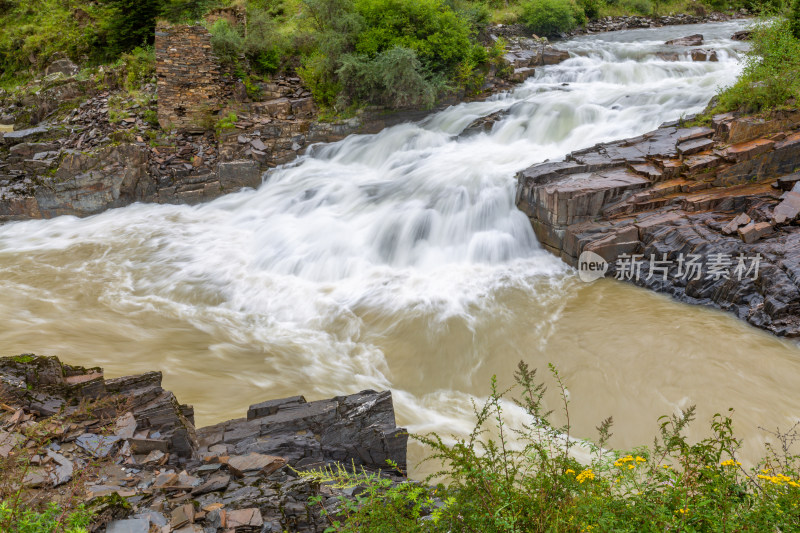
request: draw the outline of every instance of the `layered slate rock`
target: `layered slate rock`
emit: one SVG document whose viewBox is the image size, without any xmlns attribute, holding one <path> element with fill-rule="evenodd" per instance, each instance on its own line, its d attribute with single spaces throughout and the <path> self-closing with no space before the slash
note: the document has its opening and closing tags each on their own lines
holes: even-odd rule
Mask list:
<svg viewBox="0 0 800 533">
<path fill-rule="evenodd" d="M 20 481 L 29 496 L 46 501 L 59 491 L 66 491 L 95 512 L 91 531 L 134 532 L 200 532 L 205 533 L 252 532 L 324 532 L 347 500 L 355 502 L 357 491 L 320 484 L 315 478 L 299 476 L 299 471 L 318 468 L 334 461 L 346 462 L 345 467 L 366 468 L 395 484 L 406 483 L 405 474 L 387 465 L 387 459 L 405 469 L 407 432 L 396 426 L 390 393 L 369 391 L 310 403 L 301 396 L 262 402 L 249 407 L 247 418 L 194 431 L 191 407 L 179 404 L 171 393 L 160 388 L 160 372 L 106 380 L 101 369 L 62 364 L 56 357 L 23 356 L 0 358 L 0 385 L 4 403 L 0 415 L 0 459 L 27 452 L 35 456 L 35 464 Z M 31 430 L 34 426 L 49 431 L 43 444 Z M 190 442 L 184 449 L 175 442 L 184 436 Z M 434 505 L 422 507 L 423 516 L 433 511 Z"/>
<path fill-rule="evenodd" d="M 607 274 L 670 295 L 684 302 L 714 306 L 734 313 L 746 321 L 780 335 L 800 337 L 800 189 L 796 172 L 800 159 L 800 112 L 785 112 L 769 120 L 731 115 L 714 116 L 711 127 L 686 128 L 671 123 L 638 138 L 603 144 L 567 155 L 565 161 L 537 164 L 518 174 L 517 206 L 529 216 L 536 235 L 544 247 L 575 267 L 582 252 L 593 251 L 611 264 Z M 705 268 L 698 279 L 687 278 L 680 261 L 694 255 Z M 639 257 L 642 276 L 624 270 L 633 256 Z M 664 261 L 656 275 L 649 275 L 657 260 Z"/>
<path fill-rule="evenodd" d="M 285 457 L 291 466 L 300 467 L 320 466 L 331 461 L 373 468 L 389 468 L 387 459 L 405 471 L 406 459 L 407 431 L 396 427 L 390 392 L 363 391 L 357 394 L 312 402 L 308 402 L 301 396 L 261 403 L 250 407 L 247 419 L 237 419 L 201 429 L 198 433 L 201 455 L 243 455 L 256 453 Z"/>
<path fill-rule="evenodd" d="M 123 417 L 127 421 L 133 418 L 133 431 L 121 426 L 117 431 L 125 436 L 133 434 L 127 440 L 118 435 L 96 435 L 86 431 L 75 437 L 77 444 L 96 457 L 106 457 L 125 442 L 132 447 L 141 441 L 155 440 L 178 461 L 193 458 L 197 448 L 192 407 L 180 404 L 172 393 L 161 388 L 161 372 L 150 372 L 142 375 L 111 379 L 105 379 L 101 368 L 87 368 L 63 364 L 55 357 L 24 356 L 0 359 L 0 393 L 41 416 L 63 415 L 68 416 L 79 408 L 82 400 L 104 400 L 106 413 L 110 418 Z"/>
</svg>

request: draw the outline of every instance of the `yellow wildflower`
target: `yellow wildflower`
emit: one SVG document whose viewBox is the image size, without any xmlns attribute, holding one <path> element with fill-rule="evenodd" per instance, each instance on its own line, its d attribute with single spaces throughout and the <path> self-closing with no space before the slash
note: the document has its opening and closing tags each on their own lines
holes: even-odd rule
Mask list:
<svg viewBox="0 0 800 533">
<path fill-rule="evenodd" d="M 586 469 L 576 476 L 576 478 L 579 483 L 583 483 L 588 480 L 592 480 L 595 478 L 595 474 L 593 473 L 592 469 Z"/>
<path fill-rule="evenodd" d="M 635 462 L 646 462 L 646 460 L 640 456 L 636 456 L 635 460 L 637 461 Z"/>
<path fill-rule="evenodd" d="M 573 474 L 576 472 L 572 469 L 567 469 L 565 472 L 565 474 Z"/>
<path fill-rule="evenodd" d="M 682 515 L 684 515 L 688 513 L 690 509 L 686 508 L 676 509 L 675 513 L 679 513 Z"/>
<path fill-rule="evenodd" d="M 741 464 L 740 462 L 733 460 L 735 459 L 730 459 L 720 463 L 720 465 L 724 467 L 731 466 L 740 466 Z"/>
</svg>

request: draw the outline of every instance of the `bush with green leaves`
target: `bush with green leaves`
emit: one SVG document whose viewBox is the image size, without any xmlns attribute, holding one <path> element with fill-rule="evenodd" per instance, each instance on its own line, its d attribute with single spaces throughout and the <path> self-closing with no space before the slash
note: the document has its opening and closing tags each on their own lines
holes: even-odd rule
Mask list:
<svg viewBox="0 0 800 533">
<path fill-rule="evenodd" d="M 718 102 L 713 112 L 741 111 L 751 113 L 769 111 L 783 107 L 795 107 L 800 98 L 800 40 L 793 34 L 794 22 L 785 16 L 761 21 L 754 29 L 751 48 L 747 53 L 743 73 L 734 85 L 722 90 L 718 97 Z"/>
<path fill-rule="evenodd" d="M 413 437 L 433 450 L 430 458 L 443 466 L 430 477 L 448 481 L 433 487 L 425 483 L 394 484 L 378 475 L 335 468 L 300 475 L 339 487 L 362 486 L 355 500 L 342 497 L 337 513 L 330 515 L 331 531 L 360 532 L 443 532 L 461 531 L 500 532 L 607 531 L 637 533 L 689 532 L 778 531 L 800 531 L 800 457 L 792 447 L 800 442 L 799 423 L 786 433 L 770 434 L 778 446 L 769 446 L 761 463 L 747 470 L 738 459 L 741 441 L 735 437 L 731 415 L 713 415 L 708 437 L 692 443 L 684 434 L 695 416 L 695 407 L 658 419 L 655 443 L 627 451 L 608 448 L 613 421 L 610 417 L 599 424 L 597 444 L 573 438 L 566 387 L 555 367 L 549 367 L 560 397 L 561 413 L 556 414 L 545 406 L 545 386 L 525 363 L 519 363 L 514 388 L 502 392 L 493 377 L 489 397 L 481 407 L 475 406 L 477 425 L 470 435 L 451 444 L 437 434 Z M 520 393 L 515 401 L 529 416 L 526 424 L 512 427 L 507 420 L 508 394 L 515 389 Z"/>
<path fill-rule="evenodd" d="M 570 31 L 578 26 L 584 18 L 583 10 L 570 0 L 529 0 L 522 5 L 522 12 L 519 20 L 533 33 L 540 36 L 552 37 Z"/>
<path fill-rule="evenodd" d="M 355 102 L 416 106 L 432 104 L 438 94 L 447 88 L 467 88 L 482 74 L 476 70 L 481 57 L 486 58 L 485 49 L 474 41 L 475 33 L 467 16 L 454 10 L 442 0 L 303 0 L 309 23 L 313 28 L 315 45 L 305 57 L 299 72 L 319 103 L 324 106 L 342 109 Z"/>
<path fill-rule="evenodd" d="M 69 510 L 65 510 L 55 503 L 48 504 L 42 512 L 22 506 L 14 507 L 3 501 L 0 505 L 0 523 L 3 527 L 2 531 L 6 533 L 88 533 L 88 529 L 93 515 L 82 506 Z"/>
<path fill-rule="evenodd" d="M 793 0 L 790 7 L 787 17 L 789 22 L 789 28 L 791 32 L 795 39 L 800 39 L 800 0 Z"/>
<path fill-rule="evenodd" d="M 210 29 L 212 46 L 216 54 L 222 62 L 232 67 L 236 67 L 240 58 L 246 58 L 250 67 L 259 73 L 264 74 L 276 73 L 280 69 L 285 52 L 285 43 L 277 28 L 277 23 L 264 11 L 254 10 L 249 16 L 246 28 L 234 25 L 224 18 L 216 20 Z"/>
<path fill-rule="evenodd" d="M 589 20 L 595 20 L 599 18 L 603 4 L 603 0 L 578 0 L 578 6 L 584 11 L 585 17 Z"/>
</svg>

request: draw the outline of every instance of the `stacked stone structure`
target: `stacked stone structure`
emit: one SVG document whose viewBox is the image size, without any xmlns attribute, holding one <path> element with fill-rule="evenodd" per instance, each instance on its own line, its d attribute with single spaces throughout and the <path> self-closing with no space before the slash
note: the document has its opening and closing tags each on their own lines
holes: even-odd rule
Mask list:
<svg viewBox="0 0 800 533">
<path fill-rule="evenodd" d="M 211 36 L 207 29 L 199 25 L 171 25 L 161 22 L 157 25 L 155 41 L 158 102 L 158 120 L 161 127 L 166 130 L 176 129 L 180 131 L 197 132 L 207 130 L 224 103 L 227 83 L 223 70 L 211 47 Z"/>
</svg>

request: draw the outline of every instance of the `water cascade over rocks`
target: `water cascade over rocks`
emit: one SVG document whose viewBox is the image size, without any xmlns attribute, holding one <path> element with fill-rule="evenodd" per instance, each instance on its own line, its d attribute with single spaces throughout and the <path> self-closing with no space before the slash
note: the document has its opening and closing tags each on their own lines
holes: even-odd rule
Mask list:
<svg viewBox="0 0 800 533">
<path fill-rule="evenodd" d="M 155 369 L 164 371 L 164 386 L 195 407 L 199 426 L 222 421 L 257 401 L 301 394 L 313 400 L 370 389 L 392 389 L 399 422 L 414 431 L 462 434 L 472 426 L 470 398 L 485 395 L 492 373 L 507 382 L 518 359 L 526 358 L 532 366 L 558 365 L 571 389 L 574 425 L 579 435 L 589 437 L 599 420 L 611 414 L 618 420 L 615 446 L 650 442 L 657 416 L 697 402 L 701 417 L 734 406 L 740 428 L 757 443 L 756 426 L 784 424 L 800 406 L 791 377 L 800 370 L 800 351 L 793 345 L 759 332 L 727 315 L 688 306 L 610 280 L 584 285 L 572 269 L 539 247 L 528 220 L 514 205 L 515 173 L 527 166 L 602 142 L 633 136 L 702 109 L 720 86 L 733 82 L 739 70 L 738 57 L 748 44 L 729 39 L 745 22 L 630 31 L 578 38 L 558 45 L 574 56 L 562 64 L 541 68 L 517 90 L 487 101 L 453 106 L 418 123 L 395 126 L 376 135 L 350 137 L 336 144 L 317 146 L 293 165 L 268 173 L 261 188 L 230 195 L 201 206 L 135 205 L 84 219 L 69 217 L 0 225 L 0 341 L 6 353 L 56 354 L 69 362 L 104 366 L 108 375 L 125 375 Z M 698 33 L 704 36 L 703 48 L 716 50 L 717 62 L 692 62 L 690 47 L 668 47 L 664 41 Z M 469 126 L 490 114 L 497 120 L 478 129 Z M 656 57 L 659 52 L 678 52 L 676 62 Z"/>
</svg>

